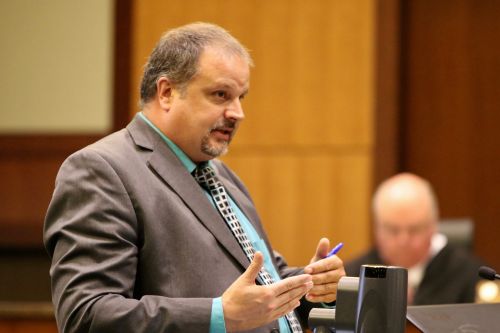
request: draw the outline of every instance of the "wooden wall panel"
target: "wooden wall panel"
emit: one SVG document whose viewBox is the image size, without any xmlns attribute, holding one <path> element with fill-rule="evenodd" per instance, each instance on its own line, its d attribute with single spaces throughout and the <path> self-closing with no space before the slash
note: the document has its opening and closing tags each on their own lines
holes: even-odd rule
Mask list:
<svg viewBox="0 0 500 333">
<path fill-rule="evenodd" d="M 0 210 L 2 214 L 0 218 L 0 247 L 5 253 L 14 248 L 33 248 L 42 249 L 42 228 L 46 210 L 52 194 L 56 173 L 64 159 L 77 150 L 95 141 L 107 133 L 77 133 L 69 131 L 65 133 L 32 133 L 28 132 L 14 134 L 0 133 Z M 112 131 L 122 128 L 128 123 L 130 113 L 128 103 L 129 94 L 130 24 L 131 0 L 118 0 L 114 5 L 116 22 L 109 22 L 115 24 L 113 74 L 114 82 L 112 120 Z M 0 112 L 22 112 L 22 110 L 3 110 Z M 86 103 L 82 98 L 78 103 Z M 38 110 L 41 114 L 44 110 Z"/>
<path fill-rule="evenodd" d="M 256 145 L 319 144 L 357 144 L 368 145 L 372 143 L 373 75 L 373 38 L 374 10 L 372 1 L 334 1 L 328 0 L 309 2 L 284 0 L 276 1 L 149 1 L 136 1 L 134 7 L 133 62 L 132 105 L 137 105 L 139 84 L 143 65 L 148 55 L 163 32 L 173 27 L 195 21 L 208 21 L 223 25 L 249 48 L 256 64 L 252 72 L 250 93 L 246 101 L 247 119 L 235 143 Z"/>
<path fill-rule="evenodd" d="M 474 219 L 476 228 L 475 243 L 476 252 L 490 264 L 500 268 L 500 259 L 497 255 L 500 230 L 498 219 L 500 211 L 500 132 L 498 128 L 500 121 L 500 45 L 497 40 L 500 33 L 500 2 L 464 0 L 460 1 L 427 1 L 403 1 L 402 23 L 403 39 L 402 123 L 401 132 L 402 143 L 401 168 L 421 174 L 434 184 L 441 204 L 441 215 L 445 217 L 470 217 Z"/>
<path fill-rule="evenodd" d="M 230 153 L 224 160 L 235 169 L 248 186 L 273 245 L 276 249 L 285 254 L 291 264 L 300 265 L 310 261 L 320 237 L 328 237 L 332 243 L 344 242 L 345 246 L 342 251 L 342 257 L 351 257 L 365 248 L 370 241 L 370 234 L 365 222 L 369 219 L 367 210 L 370 188 L 370 158 L 362 154 L 346 154 L 336 155 L 326 152 L 310 153 L 296 151 L 261 155 L 257 152 L 248 154 Z"/>
<path fill-rule="evenodd" d="M 78 149 L 98 139 L 98 135 L 0 135 L 0 183 L 2 184 L 0 192 L 0 210 L 2 214 L 0 218 L 0 248 L 6 249 L 11 248 L 42 248 L 42 228 L 45 215 L 54 187 L 54 182 L 58 169 L 65 158 Z"/>
<path fill-rule="evenodd" d="M 401 43 L 401 9 L 400 0 L 382 0 L 376 2 L 376 31 L 375 100 L 375 117 L 374 121 L 375 153 L 373 172 L 373 182 L 375 186 L 398 171 L 401 145 L 400 134 L 400 111 L 401 103 L 400 99 L 401 87 L 400 77 Z"/>
<path fill-rule="evenodd" d="M 250 189 L 273 244 L 292 264 L 304 264 L 312 255 L 320 236 L 329 236 L 333 242 L 344 241 L 346 246 L 342 253 L 347 259 L 369 246 L 369 202 L 373 154 L 374 64 L 374 1 L 359 0 L 353 1 L 337 0 L 300 1 L 280 0 L 270 1 L 222 0 L 133 1 L 133 3 L 132 60 L 131 105 L 137 105 L 139 84 L 144 62 L 162 33 L 170 28 L 195 21 L 209 21 L 225 27 L 249 48 L 256 64 L 252 71 L 250 93 L 244 101 L 246 118 L 225 160 L 241 177 Z M 138 111 L 132 108 L 131 115 Z"/>
</svg>

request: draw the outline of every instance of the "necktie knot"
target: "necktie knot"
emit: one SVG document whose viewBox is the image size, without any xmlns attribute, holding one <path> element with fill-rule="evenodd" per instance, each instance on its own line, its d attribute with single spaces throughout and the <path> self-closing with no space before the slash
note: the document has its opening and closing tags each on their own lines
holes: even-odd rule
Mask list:
<svg viewBox="0 0 500 333">
<path fill-rule="evenodd" d="M 219 182 L 212 167 L 207 162 L 199 164 L 196 168 L 193 173 L 195 179 L 202 187 L 211 192 L 218 186 Z"/>
</svg>

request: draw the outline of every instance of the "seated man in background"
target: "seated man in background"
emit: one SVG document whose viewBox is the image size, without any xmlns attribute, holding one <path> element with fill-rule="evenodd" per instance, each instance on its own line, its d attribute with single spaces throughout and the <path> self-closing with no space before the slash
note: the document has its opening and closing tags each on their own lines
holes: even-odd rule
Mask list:
<svg viewBox="0 0 500 333">
<path fill-rule="evenodd" d="M 394 176 L 383 182 L 376 191 L 373 200 L 374 227 L 376 247 L 360 257 L 346 263 L 345 268 L 348 276 L 358 276 L 361 264 L 378 264 L 404 267 L 408 269 L 408 304 L 420 305 L 429 304 L 441 304 L 474 302 L 476 284 L 479 280 L 477 272 L 481 262 L 463 249 L 454 247 L 448 243 L 446 236 L 437 232 L 437 224 L 439 220 L 438 203 L 432 188 L 428 182 L 420 177 L 409 173 L 403 173 Z"/>
</svg>

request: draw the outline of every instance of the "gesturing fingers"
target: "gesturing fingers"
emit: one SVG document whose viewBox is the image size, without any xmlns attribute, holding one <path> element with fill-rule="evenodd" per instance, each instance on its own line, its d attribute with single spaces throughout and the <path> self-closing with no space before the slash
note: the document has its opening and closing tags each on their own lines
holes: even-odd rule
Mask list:
<svg viewBox="0 0 500 333">
<path fill-rule="evenodd" d="M 314 287 L 310 290 L 306 296 L 306 300 L 313 302 L 331 302 L 335 300 L 337 292 L 337 283 L 325 283 L 327 284 L 314 285 Z"/>
<path fill-rule="evenodd" d="M 332 302 L 336 300 L 336 292 L 334 293 L 322 295 L 318 295 L 308 294 L 306 295 L 306 299 L 310 302 L 317 303 L 321 302 L 324 303 L 328 303 Z"/>
<path fill-rule="evenodd" d="M 343 263 L 341 259 L 335 255 L 333 255 L 333 256 L 319 260 L 310 264 L 304 268 L 304 272 L 307 274 L 315 274 L 323 272 L 335 270 L 341 268 L 339 267 L 343 267 Z"/>
<path fill-rule="evenodd" d="M 309 281 L 305 283 L 294 288 L 288 290 L 278 295 L 275 299 L 277 306 L 282 306 L 280 305 L 287 303 L 295 301 L 293 300 L 298 300 L 308 292 L 310 291 L 313 286 L 313 281 Z"/>
<path fill-rule="evenodd" d="M 338 283 L 341 277 L 345 276 L 345 272 L 342 268 L 342 270 L 336 270 L 328 271 L 312 275 L 312 280 L 315 286 L 323 284 L 332 283 Z"/>
<path fill-rule="evenodd" d="M 248 330 L 273 321 L 291 311 L 300 304 L 299 300 L 304 295 L 313 287 L 312 276 L 305 274 L 288 278 L 270 285 L 255 285 L 255 282 L 251 280 L 256 274 L 261 265 L 260 255 L 256 255 L 256 259 L 252 265 L 222 294 L 222 301 L 226 327 L 227 331 Z"/>
<path fill-rule="evenodd" d="M 285 303 L 281 306 L 275 309 L 272 314 L 275 319 L 276 317 L 276 319 L 284 316 L 295 309 L 296 308 L 300 305 L 300 300 L 298 299 L 287 303 Z"/>
<path fill-rule="evenodd" d="M 311 274 L 314 285 L 306 296 L 306 299 L 311 302 L 333 302 L 336 298 L 338 282 L 342 276 L 345 276 L 345 272 L 341 259 L 335 256 L 333 256 L 328 258 L 315 262 L 306 267 L 304 271 Z"/>
<path fill-rule="evenodd" d="M 297 285 L 296 284 L 297 281 L 286 281 L 289 279 L 286 279 L 280 282 L 286 282 L 285 285 L 290 288 L 282 292 L 283 288 L 282 286 L 277 286 L 275 285 L 270 287 L 275 287 L 274 292 L 278 293 L 274 300 L 270 305 L 270 307 L 272 310 L 272 316 L 276 318 L 280 317 L 288 313 L 300 305 L 300 299 L 313 287 L 313 283 L 310 279 L 306 279 L 307 282 Z"/>
<path fill-rule="evenodd" d="M 275 296 L 278 296 L 291 290 L 298 288 L 307 284 L 310 282 L 311 286 L 312 284 L 312 278 L 310 275 L 306 274 L 296 276 L 287 278 L 276 283 L 271 286 L 271 287 L 275 294 Z"/>
</svg>

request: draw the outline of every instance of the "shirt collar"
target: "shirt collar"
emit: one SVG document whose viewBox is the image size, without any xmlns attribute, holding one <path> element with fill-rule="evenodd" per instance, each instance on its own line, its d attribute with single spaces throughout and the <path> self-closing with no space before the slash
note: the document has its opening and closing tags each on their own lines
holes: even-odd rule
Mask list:
<svg viewBox="0 0 500 333">
<path fill-rule="evenodd" d="M 196 165 L 182 150 L 179 146 L 178 146 L 171 140 L 157 127 L 142 113 L 144 112 L 139 112 L 138 114 L 141 119 L 145 122 L 155 131 L 156 131 L 167 145 L 173 152 L 189 172 L 192 173 L 196 167 Z"/>
<path fill-rule="evenodd" d="M 408 269 L 408 282 L 409 286 L 416 288 L 421 282 L 423 278 L 425 270 L 429 262 L 445 247 L 447 243 L 447 239 L 445 235 L 439 233 L 435 233 L 432 238 L 431 242 L 431 246 L 429 252 L 429 257 L 424 261 Z"/>
</svg>

